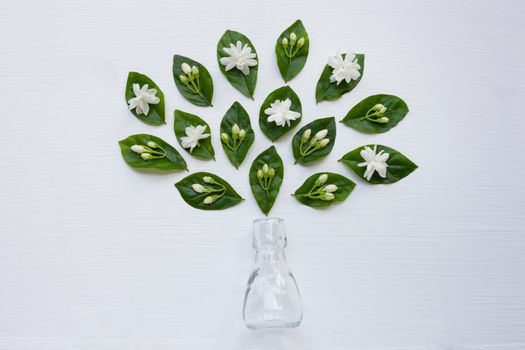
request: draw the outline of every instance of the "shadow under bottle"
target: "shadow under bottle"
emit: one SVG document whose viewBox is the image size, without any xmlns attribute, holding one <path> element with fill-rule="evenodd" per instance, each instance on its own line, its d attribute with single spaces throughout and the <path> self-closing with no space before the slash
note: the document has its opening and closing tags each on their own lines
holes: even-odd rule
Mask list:
<svg viewBox="0 0 525 350">
<path fill-rule="evenodd" d="M 302 320 L 303 313 L 300 295 L 295 279 L 287 263 L 284 252 L 287 242 L 284 226 L 284 220 L 277 218 L 263 218 L 253 222 L 253 246 L 256 250 L 255 267 L 249 279 L 244 301 L 243 316 L 246 326 L 251 329 L 286 328 L 291 328 L 299 326 Z"/>
</svg>

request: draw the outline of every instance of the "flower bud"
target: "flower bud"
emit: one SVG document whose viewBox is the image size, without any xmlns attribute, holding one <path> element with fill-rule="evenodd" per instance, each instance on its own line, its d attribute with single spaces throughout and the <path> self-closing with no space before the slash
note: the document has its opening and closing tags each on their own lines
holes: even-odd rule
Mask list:
<svg viewBox="0 0 525 350">
<path fill-rule="evenodd" d="M 304 37 L 302 37 L 298 40 L 297 44 L 298 48 L 302 48 L 304 46 L 305 42 L 305 41 Z"/>
<path fill-rule="evenodd" d="M 229 137 L 227 133 L 221 133 L 221 138 L 222 142 L 227 143 L 228 143 L 229 139 Z"/>
<path fill-rule="evenodd" d="M 192 65 L 191 72 L 196 76 L 198 76 L 199 72 L 198 68 L 194 65 L 193 67 Z"/>
<path fill-rule="evenodd" d="M 377 104 L 375 105 L 374 105 L 372 109 L 380 111 L 378 110 L 380 110 L 385 106 L 382 104 Z"/>
<path fill-rule="evenodd" d="M 306 129 L 308 130 L 305 130 L 302 136 L 302 141 L 303 143 L 307 141 L 310 138 L 311 134 L 311 129 Z"/>
<path fill-rule="evenodd" d="M 200 184 L 196 183 L 197 184 L 192 184 L 192 188 L 195 192 L 199 193 L 203 193 L 206 192 L 206 188 Z"/>
<path fill-rule="evenodd" d="M 148 141 L 147 144 L 148 147 L 155 149 L 155 148 L 159 148 L 158 144 L 156 142 L 152 141 Z"/>
<path fill-rule="evenodd" d="M 263 173 L 261 169 L 260 168 L 257 172 L 257 176 L 258 180 L 261 180 L 263 177 Z"/>
<path fill-rule="evenodd" d="M 290 44 L 293 46 L 295 43 L 297 39 L 296 35 L 293 31 L 290 35 Z"/>
<path fill-rule="evenodd" d="M 142 153 L 141 155 L 142 159 L 147 161 L 148 160 L 152 159 L 153 156 L 151 154 L 147 153 Z"/>
<path fill-rule="evenodd" d="M 189 76 L 190 76 L 192 72 L 192 68 L 186 63 L 182 63 L 181 68 L 184 73 Z"/>
<path fill-rule="evenodd" d="M 382 106 L 380 110 L 380 113 L 383 114 L 387 111 L 387 108 L 384 106 Z"/>
<path fill-rule="evenodd" d="M 331 140 L 326 138 L 321 140 L 317 143 L 317 147 L 320 148 L 318 149 L 326 147 L 330 141 Z"/>
<path fill-rule="evenodd" d="M 179 80 L 185 85 L 189 84 L 188 83 L 188 80 L 186 76 L 181 74 L 179 77 Z"/>
<path fill-rule="evenodd" d="M 326 186 L 325 185 L 324 190 L 325 192 L 330 193 L 336 192 L 338 189 L 337 185 L 333 184 L 330 184 Z"/>
<path fill-rule="evenodd" d="M 246 131 L 243 129 L 241 129 L 239 133 L 239 138 L 241 141 L 245 139 L 246 137 Z"/>
<path fill-rule="evenodd" d="M 328 179 L 328 175 L 326 174 L 321 174 L 318 178 L 315 183 L 316 186 L 320 186 L 324 184 L 327 180 Z"/>
<path fill-rule="evenodd" d="M 218 196 L 207 196 L 203 201 L 204 204 L 211 204 L 216 201 L 217 197 Z"/>
<path fill-rule="evenodd" d="M 380 124 L 385 124 L 389 122 L 389 118 L 385 117 L 381 117 L 381 118 L 374 120 L 373 121 Z"/>
<path fill-rule="evenodd" d="M 134 152 L 138 154 L 141 154 L 145 152 L 145 150 L 144 146 L 140 145 L 132 145 L 130 149 Z"/>
<path fill-rule="evenodd" d="M 334 199 L 335 197 L 336 196 L 332 193 L 325 193 L 321 195 L 320 199 L 326 201 L 330 201 Z"/>
<path fill-rule="evenodd" d="M 269 167 L 268 164 L 264 164 L 262 169 L 264 177 L 265 176 L 267 176 L 269 171 Z"/>
<path fill-rule="evenodd" d="M 283 48 L 286 49 L 288 46 L 288 40 L 287 38 L 283 38 L 281 43 L 282 43 Z"/>
<path fill-rule="evenodd" d="M 268 175 L 269 175 L 270 178 L 273 178 L 275 175 L 275 170 L 274 168 L 270 168 L 269 171 Z"/>
<path fill-rule="evenodd" d="M 320 131 L 315 134 L 314 139 L 316 140 L 320 140 L 326 137 L 328 133 L 328 130 L 326 129 L 324 129 Z"/>
<path fill-rule="evenodd" d="M 240 128 L 239 128 L 238 124 L 234 124 L 232 128 L 232 135 L 234 139 L 238 139 L 237 138 L 240 132 Z"/>
<path fill-rule="evenodd" d="M 216 183 L 215 182 L 215 181 L 212 177 L 208 176 L 204 176 L 202 179 L 205 183 L 212 184 Z"/>
</svg>

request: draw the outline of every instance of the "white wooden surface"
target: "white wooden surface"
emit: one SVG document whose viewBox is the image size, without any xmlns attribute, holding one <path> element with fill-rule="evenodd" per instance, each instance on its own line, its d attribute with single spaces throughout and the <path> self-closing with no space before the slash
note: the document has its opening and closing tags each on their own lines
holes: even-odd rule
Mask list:
<svg viewBox="0 0 525 350">
<path fill-rule="evenodd" d="M 524 31 L 525 4 L 521 1 L 322 1 L 184 1 L 174 0 L 10 1 L 0 1 L 1 190 L 0 213 L 0 349 L 240 349 L 360 349 L 459 349 L 510 350 L 525 349 L 525 242 L 523 201 L 525 64 Z M 257 130 L 257 140 L 240 170 L 235 172 L 222 152 L 217 134 L 220 118 L 235 99 L 247 108 L 255 125 L 260 104 L 268 92 L 282 85 L 273 53 L 276 36 L 296 18 L 302 18 L 311 37 L 311 52 L 305 69 L 291 84 L 303 101 L 304 122 L 324 116 L 342 117 L 351 106 L 372 93 L 393 93 L 405 99 L 412 110 L 402 124 L 384 135 L 366 136 L 339 125 L 337 142 L 330 158 L 308 168 L 291 165 L 290 135 L 275 144 L 287 164 L 284 184 L 271 215 L 285 217 L 289 234 L 288 259 L 299 283 L 304 303 L 304 324 L 296 330 L 258 333 L 245 329 L 241 317 L 243 293 L 252 262 L 251 221 L 261 215 L 250 193 L 246 174 L 254 157 L 271 143 Z M 214 163 L 187 158 L 191 171 L 208 170 L 223 175 L 248 199 L 243 205 L 221 212 L 200 212 L 184 204 L 172 185 L 187 173 L 155 174 L 134 171 L 122 161 L 116 141 L 134 133 L 153 133 L 176 145 L 172 129 L 174 107 L 204 116 L 211 126 L 218 160 Z M 358 145 L 375 142 L 390 145 L 407 155 L 421 167 L 402 182 L 389 186 L 367 186 L 335 160 Z M 250 37 L 259 52 L 260 66 L 255 102 L 242 97 L 219 72 L 214 46 L 226 28 L 237 29 Z M 340 49 L 366 53 L 366 69 L 360 86 L 337 102 L 314 105 L 314 88 L 327 56 Z M 167 98 L 168 126 L 147 127 L 128 113 L 122 96 L 128 70 L 145 72 L 161 86 Z M 347 202 L 324 212 L 299 205 L 288 195 L 311 173 L 323 170 L 341 172 L 359 184 Z M 175 53 L 191 56 L 208 66 L 215 84 L 214 108 L 200 108 L 185 102 L 175 89 L 171 74 L 171 57 Z"/>
</svg>

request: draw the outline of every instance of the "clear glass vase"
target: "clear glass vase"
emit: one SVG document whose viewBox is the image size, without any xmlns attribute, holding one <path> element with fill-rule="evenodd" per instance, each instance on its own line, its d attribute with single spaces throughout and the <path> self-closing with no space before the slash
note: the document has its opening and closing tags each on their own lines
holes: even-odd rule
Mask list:
<svg viewBox="0 0 525 350">
<path fill-rule="evenodd" d="M 249 279 L 244 301 L 243 314 L 245 325 L 251 329 L 284 328 L 290 328 L 299 326 L 302 320 L 303 313 L 300 295 L 295 279 L 287 263 L 284 252 L 287 242 L 284 226 L 284 220 L 277 218 L 263 218 L 253 222 L 253 246 L 256 250 L 255 267 Z"/>
</svg>

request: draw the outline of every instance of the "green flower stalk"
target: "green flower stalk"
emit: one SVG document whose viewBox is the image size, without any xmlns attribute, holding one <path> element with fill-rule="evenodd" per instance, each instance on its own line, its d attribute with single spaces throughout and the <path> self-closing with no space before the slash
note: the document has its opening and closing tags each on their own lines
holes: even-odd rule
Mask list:
<svg viewBox="0 0 525 350">
<path fill-rule="evenodd" d="M 382 104 L 376 104 L 371 108 L 367 111 L 366 115 L 359 120 L 368 120 L 368 121 L 380 124 L 385 124 L 389 122 L 389 118 L 385 116 L 385 112 L 386 113 L 388 109 Z"/>
<path fill-rule="evenodd" d="M 291 60 L 304 45 L 305 43 L 305 38 L 301 37 L 297 40 L 297 36 L 294 32 L 290 32 L 289 39 L 285 37 L 281 40 L 281 44 L 284 50 L 286 55 L 289 59 L 289 63 L 291 64 Z"/>
<path fill-rule="evenodd" d="M 221 184 L 211 177 L 209 176 L 205 176 L 201 179 L 205 184 L 212 185 L 212 186 L 203 185 L 199 183 L 192 184 L 193 191 L 197 193 L 197 196 L 205 196 L 203 203 L 208 205 L 212 204 L 222 197 L 226 192 L 226 188 Z"/>
<path fill-rule="evenodd" d="M 300 154 L 302 157 L 306 157 L 316 151 L 325 147 L 330 143 L 330 139 L 325 137 L 329 134 L 327 129 L 323 129 L 318 132 L 310 139 L 312 133 L 311 129 L 306 129 L 301 138 L 299 149 Z M 308 142 L 310 140 L 309 144 L 305 147 Z"/>
<path fill-rule="evenodd" d="M 304 194 L 304 196 L 313 199 L 319 199 L 325 201 L 331 201 L 335 199 L 335 193 L 338 189 L 337 185 L 331 184 L 325 185 L 328 179 L 328 174 L 321 174 L 317 179 L 312 187 L 308 193 Z"/>
<path fill-rule="evenodd" d="M 190 67 L 190 65 L 185 62 L 181 64 L 181 69 L 184 74 L 179 75 L 179 79 L 186 87 L 191 94 L 197 94 L 206 101 L 207 100 L 201 91 L 201 87 L 200 83 L 198 67 L 194 65 Z"/>
<path fill-rule="evenodd" d="M 139 145 L 137 144 L 130 147 L 131 151 L 141 156 L 142 159 L 146 161 L 156 159 L 161 159 L 166 157 L 166 153 L 157 143 L 152 141 L 148 141 L 145 145 Z"/>
<path fill-rule="evenodd" d="M 272 181 L 274 178 L 276 174 L 276 172 L 274 168 L 265 163 L 262 168 L 260 168 L 257 172 L 257 178 L 261 187 L 266 193 L 268 197 L 270 196 L 269 191 Z"/>
<path fill-rule="evenodd" d="M 234 124 L 232 127 L 231 132 L 231 136 L 232 142 L 230 142 L 230 138 L 228 134 L 223 132 L 221 135 L 221 141 L 231 150 L 236 154 L 238 150 L 243 141 L 245 140 L 246 136 L 246 130 L 242 129 L 237 125 L 239 124 Z"/>
</svg>

